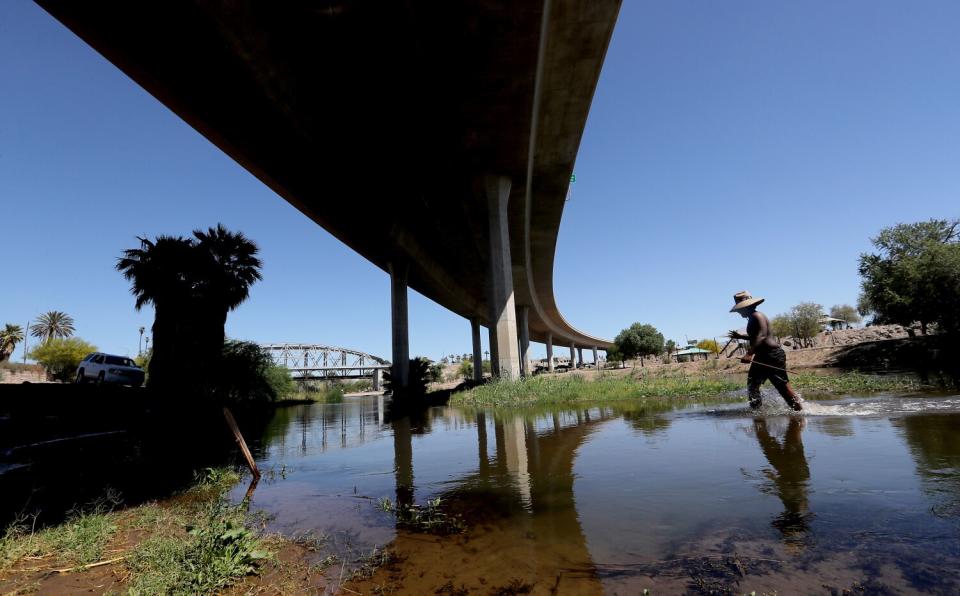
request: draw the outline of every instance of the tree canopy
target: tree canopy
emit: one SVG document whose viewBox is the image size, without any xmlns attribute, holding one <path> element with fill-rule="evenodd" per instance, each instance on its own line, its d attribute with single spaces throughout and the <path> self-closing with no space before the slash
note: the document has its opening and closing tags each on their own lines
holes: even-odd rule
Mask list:
<svg viewBox="0 0 960 596">
<path fill-rule="evenodd" d="M 66 382 L 72 380 L 79 363 L 86 355 L 97 351 L 97 347 L 77 337 L 57 338 L 48 339 L 31 350 L 29 354 L 30 358 L 40 363 L 54 379 Z"/>
<path fill-rule="evenodd" d="M 706 350 L 714 354 L 720 354 L 720 347 L 717 341 L 710 339 L 705 339 L 697 342 L 696 347 L 701 349 Z"/>
<path fill-rule="evenodd" d="M 823 307 L 819 304 L 811 302 L 803 302 L 794 306 L 786 313 L 778 315 L 772 319 L 770 325 L 772 333 L 779 338 L 792 337 L 806 344 L 821 331 L 821 320 L 823 316 Z"/>
<path fill-rule="evenodd" d="M 872 314 L 874 322 L 908 325 L 919 320 L 922 333 L 926 333 L 929 323 L 937 323 L 945 332 L 958 332 L 960 326 L 960 220 L 932 220 L 907 224 L 899 224 L 883 229 L 872 241 L 878 252 L 861 254 L 859 264 L 862 292 L 857 306 L 862 315 Z"/>
<path fill-rule="evenodd" d="M 842 320 L 851 325 L 859 323 L 862 320 L 856 308 L 847 304 L 839 304 L 831 307 L 830 312 L 830 317 Z"/>
<path fill-rule="evenodd" d="M 40 339 L 45 342 L 55 338 L 67 338 L 73 335 L 75 331 L 73 318 L 61 311 L 49 311 L 39 316 L 37 322 L 30 326 L 30 332 L 32 336 Z"/>
<path fill-rule="evenodd" d="M 657 355 L 663 352 L 664 346 L 664 337 L 655 327 L 649 324 L 634 323 L 629 327 L 621 331 L 614 340 L 615 348 L 624 360 L 640 357 L 642 365 L 644 357 Z"/>
</svg>

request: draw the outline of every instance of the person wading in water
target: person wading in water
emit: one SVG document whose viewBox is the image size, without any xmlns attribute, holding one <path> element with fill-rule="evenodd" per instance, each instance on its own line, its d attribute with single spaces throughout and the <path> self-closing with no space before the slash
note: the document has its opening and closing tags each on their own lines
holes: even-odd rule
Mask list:
<svg viewBox="0 0 960 596">
<path fill-rule="evenodd" d="M 752 364 L 748 373 L 748 389 L 750 407 L 757 410 L 762 404 L 760 387 L 767 379 L 776 388 L 788 406 L 797 411 L 802 411 L 801 399 L 791 387 L 786 369 L 786 355 L 771 333 L 769 320 L 764 314 L 756 310 L 757 306 L 763 302 L 763 298 L 753 298 L 748 291 L 741 291 L 734 295 L 735 306 L 729 312 L 736 312 L 748 320 L 746 335 L 731 330 L 727 335 L 732 339 L 741 339 L 750 341 L 750 346 L 745 356 L 741 358 L 741 362 Z"/>
</svg>

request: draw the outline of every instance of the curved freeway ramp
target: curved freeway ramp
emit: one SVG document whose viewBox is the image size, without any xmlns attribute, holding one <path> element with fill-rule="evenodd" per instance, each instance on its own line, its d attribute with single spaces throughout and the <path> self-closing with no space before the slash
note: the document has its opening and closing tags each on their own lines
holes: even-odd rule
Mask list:
<svg viewBox="0 0 960 596">
<path fill-rule="evenodd" d="M 550 0 L 523 2 L 424 0 L 259 2 L 252 0 L 97 0 L 37 0 L 39 4 L 202 134 L 317 223 L 396 279 L 395 288 L 408 286 L 458 314 L 508 336 L 515 306 L 521 338 L 567 345 L 608 348 L 611 342 L 576 329 L 561 316 L 553 292 L 554 257 L 558 230 L 575 158 L 619 8 L 619 0 Z M 405 309 L 399 332 L 395 310 L 394 362 L 406 358 L 396 336 L 405 334 Z M 510 350 L 510 337 L 497 341 L 499 351 Z"/>
</svg>

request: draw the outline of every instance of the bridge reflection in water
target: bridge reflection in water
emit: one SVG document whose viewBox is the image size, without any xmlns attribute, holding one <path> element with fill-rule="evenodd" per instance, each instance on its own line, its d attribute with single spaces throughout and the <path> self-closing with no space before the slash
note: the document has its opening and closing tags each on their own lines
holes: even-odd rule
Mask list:
<svg viewBox="0 0 960 596">
<path fill-rule="evenodd" d="M 743 405 L 659 413 L 630 404 L 495 412 L 437 407 L 421 415 L 389 418 L 389 400 L 372 396 L 336 404 L 282 408 L 255 450 L 266 476 L 254 495 L 254 507 L 273 514 L 272 529 L 292 535 L 309 529 L 329 536 L 329 546 L 352 560 L 386 544 L 405 560 L 389 577 L 378 575 L 373 582 L 391 581 L 400 593 L 433 594 L 446 585 L 486 594 L 515 581 L 515 589 L 533 583 L 533 593 L 636 593 L 644 588 L 663 593 L 685 592 L 693 585 L 739 592 L 782 590 L 786 584 L 799 593 L 816 592 L 824 586 L 883 585 L 954 594 L 960 587 L 955 523 L 960 516 L 960 399 L 929 398 L 930 412 L 915 398 L 884 397 L 842 406 L 818 406 L 823 413 L 806 419 L 780 415 L 756 416 Z M 375 500 L 385 497 L 401 503 L 422 505 L 429 499 L 442 498 L 445 512 L 462 515 L 470 530 L 464 534 L 444 537 L 414 533 L 396 526 L 394 517 L 376 509 Z M 373 583 L 350 587 L 369 594 Z M 869 416 L 850 416 L 850 409 L 873 413 Z"/>
<path fill-rule="evenodd" d="M 311 526 L 332 537 L 336 548 L 356 553 L 393 540 L 392 548 L 406 560 L 404 567 L 418 572 L 402 579 L 405 591 L 430 593 L 448 581 L 449 567 L 436 561 L 471 559 L 469 575 L 473 580 L 539 582 L 546 578 L 568 590 L 584 593 L 600 592 L 578 517 L 573 493 L 575 453 L 586 437 L 613 413 L 601 408 L 503 418 L 481 412 L 469 413 L 452 408 L 434 408 L 419 416 L 390 418 L 383 396 L 352 400 L 330 407 L 305 406 L 282 409 L 255 450 L 258 460 L 271 463 L 267 476 L 276 478 L 279 471 L 289 479 L 258 487 L 255 505 L 276 514 L 275 527 L 291 534 Z M 439 496 L 454 514 L 462 515 L 471 527 L 469 541 L 404 532 L 393 527 L 393 519 L 377 511 L 372 501 L 386 496 L 401 504 L 421 504 Z M 447 438 L 445 453 L 416 450 L 415 446 L 436 429 Z M 393 469 L 383 467 L 392 458 L 385 452 L 391 442 Z M 336 463 L 325 462 L 322 455 L 336 453 Z M 305 521 L 320 518 L 316 524 Z"/>
</svg>

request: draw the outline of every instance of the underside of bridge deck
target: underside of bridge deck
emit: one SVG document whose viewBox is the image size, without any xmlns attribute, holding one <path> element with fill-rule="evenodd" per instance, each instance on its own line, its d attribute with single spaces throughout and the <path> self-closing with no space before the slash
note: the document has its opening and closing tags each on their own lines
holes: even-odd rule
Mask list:
<svg viewBox="0 0 960 596">
<path fill-rule="evenodd" d="M 577 330 L 562 318 L 553 295 L 554 256 L 558 230 L 575 157 L 619 7 L 619 0 L 551 0 L 532 2 L 426 0 L 260 2 L 252 0 L 99 0 L 95 1 L 37 0 L 39 4 L 210 140 L 310 218 L 385 271 L 397 260 L 408 264 L 408 286 L 462 316 L 490 325 L 490 240 L 483 177 L 491 175 L 510 178 L 509 223 L 513 286 L 516 305 L 529 306 L 529 339 L 544 342 L 550 333 L 559 342 L 606 348 L 610 343 Z"/>
</svg>

